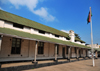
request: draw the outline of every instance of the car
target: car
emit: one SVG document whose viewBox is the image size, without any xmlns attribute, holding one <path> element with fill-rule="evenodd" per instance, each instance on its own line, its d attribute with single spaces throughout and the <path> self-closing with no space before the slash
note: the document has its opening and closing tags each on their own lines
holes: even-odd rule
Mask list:
<svg viewBox="0 0 100 71">
<path fill-rule="evenodd" d="M 92 58 L 92 54 L 91 52 L 88 56 L 91 58 Z M 93 54 L 94 58 L 96 57 L 95 53 Z"/>
</svg>

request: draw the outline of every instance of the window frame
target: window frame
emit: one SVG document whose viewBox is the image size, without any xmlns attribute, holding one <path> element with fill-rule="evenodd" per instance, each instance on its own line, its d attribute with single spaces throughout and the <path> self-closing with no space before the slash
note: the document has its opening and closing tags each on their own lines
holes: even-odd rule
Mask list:
<svg viewBox="0 0 100 71">
<path fill-rule="evenodd" d="M 44 54 L 44 42 L 38 42 L 38 54 Z"/>
<path fill-rule="evenodd" d="M 17 38 L 12 38 L 12 45 L 11 50 L 11 54 L 20 54 L 21 52 L 21 39 Z"/>
</svg>

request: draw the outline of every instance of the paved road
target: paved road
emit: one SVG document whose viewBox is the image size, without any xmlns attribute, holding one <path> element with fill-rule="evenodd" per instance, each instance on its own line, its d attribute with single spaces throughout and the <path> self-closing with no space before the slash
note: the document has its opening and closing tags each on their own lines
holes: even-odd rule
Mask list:
<svg viewBox="0 0 100 71">
<path fill-rule="evenodd" d="M 62 64 L 50 66 L 39 68 L 27 70 L 22 70 L 25 71 L 100 71 L 100 58 L 98 59 L 96 59 L 95 62 L 96 66 L 94 67 L 92 67 L 92 60 L 91 59 L 87 60 L 78 61 L 69 63 Z"/>
</svg>

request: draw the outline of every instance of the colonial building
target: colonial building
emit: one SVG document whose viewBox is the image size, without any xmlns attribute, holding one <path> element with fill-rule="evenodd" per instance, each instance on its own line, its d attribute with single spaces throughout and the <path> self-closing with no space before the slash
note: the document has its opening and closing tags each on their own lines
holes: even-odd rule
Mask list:
<svg viewBox="0 0 100 71">
<path fill-rule="evenodd" d="M 70 30 L 69 33 L 69 34 L 58 30 L 44 25 L 28 19 L 12 14 L 4 11 L 0 10 L 0 62 L 13 61 L 30 60 L 34 60 L 34 62 L 38 62 L 35 60 L 42 59 L 54 59 L 56 62 L 58 58 L 65 58 L 70 60 L 70 58 L 75 58 L 84 57 L 88 56 L 88 49 L 89 51 L 90 47 L 85 46 L 85 42 L 77 38 L 75 38 L 74 31 Z"/>
<path fill-rule="evenodd" d="M 97 44 L 93 44 L 93 48 L 99 48 L 99 45 Z M 92 47 L 91 44 L 86 46 L 91 47 Z"/>
</svg>

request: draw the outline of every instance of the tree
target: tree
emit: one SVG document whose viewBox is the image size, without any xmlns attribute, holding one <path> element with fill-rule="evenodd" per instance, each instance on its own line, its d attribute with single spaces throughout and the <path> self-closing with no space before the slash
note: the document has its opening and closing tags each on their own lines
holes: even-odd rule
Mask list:
<svg viewBox="0 0 100 71">
<path fill-rule="evenodd" d="M 75 32 L 75 37 L 79 39 L 81 39 L 81 37 L 77 34 Z"/>
</svg>

